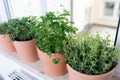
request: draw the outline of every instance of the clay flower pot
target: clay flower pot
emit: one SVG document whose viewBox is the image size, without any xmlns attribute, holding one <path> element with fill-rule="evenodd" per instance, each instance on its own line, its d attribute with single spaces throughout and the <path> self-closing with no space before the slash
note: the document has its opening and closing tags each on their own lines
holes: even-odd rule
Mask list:
<svg viewBox="0 0 120 80">
<path fill-rule="evenodd" d="M 37 48 L 40 59 L 43 65 L 45 74 L 52 76 L 61 76 L 67 73 L 68 71 L 67 72 L 67 68 L 64 58 L 65 60 L 65 55 L 62 53 L 51 54 L 53 55 L 50 57 L 48 55 Z M 52 60 L 56 58 L 60 58 L 60 62 L 57 64 L 55 64 L 51 61 L 54 61 Z"/>
<path fill-rule="evenodd" d="M 2 48 L 5 52 L 10 53 L 16 52 L 16 50 L 13 44 L 10 39 L 9 35 L 8 34 L 4 35 L 5 34 L 1 35 L 0 36 L 0 44 Z"/>
<path fill-rule="evenodd" d="M 33 40 L 25 41 L 14 41 L 14 44 L 16 49 L 18 53 L 18 55 L 21 61 L 25 63 L 31 63 L 36 61 L 39 60 L 38 53 L 37 55 L 37 50 L 35 45 L 36 41 L 34 38 Z"/>
<path fill-rule="evenodd" d="M 104 74 L 98 75 L 89 75 L 81 73 L 73 69 L 67 64 L 68 71 L 70 80 L 111 80 L 111 78 L 115 71 L 115 68 L 113 69 L 109 72 Z"/>
</svg>

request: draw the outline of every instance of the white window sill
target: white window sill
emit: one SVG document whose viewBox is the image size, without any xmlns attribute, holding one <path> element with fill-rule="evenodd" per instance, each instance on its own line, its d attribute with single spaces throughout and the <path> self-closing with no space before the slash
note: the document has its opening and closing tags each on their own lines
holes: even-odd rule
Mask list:
<svg viewBox="0 0 120 80">
<path fill-rule="evenodd" d="M 8 54 L 3 51 L 2 51 L 2 49 L 0 48 L 0 67 L 2 67 L 2 68 L 0 68 L 0 72 L 2 72 L 2 74 L 0 73 L 0 75 L 2 75 L 3 78 L 6 77 L 11 71 L 14 71 L 14 70 L 18 72 L 20 72 L 21 70 L 23 70 L 29 74 L 38 79 L 38 80 L 68 80 L 68 74 L 65 75 L 63 76 L 60 76 L 60 77 L 52 77 L 52 76 L 49 76 L 43 73 L 43 67 L 40 60 L 31 64 L 25 64 L 20 61 L 17 54 L 16 53 L 13 53 L 13 54 Z M 3 71 L 1 71 L 1 70 L 3 70 Z M 1 69 L 4 68 L 4 69 Z M 8 80 L 8 79 L 5 79 Z M 33 79 L 32 80 L 33 80 Z"/>
</svg>

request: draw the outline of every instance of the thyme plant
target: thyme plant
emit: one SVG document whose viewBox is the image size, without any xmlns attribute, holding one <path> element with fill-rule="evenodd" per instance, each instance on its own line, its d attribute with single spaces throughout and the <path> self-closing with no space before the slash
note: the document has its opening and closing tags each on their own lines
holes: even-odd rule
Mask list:
<svg viewBox="0 0 120 80">
<path fill-rule="evenodd" d="M 120 55 L 118 50 L 112 45 L 111 44 L 111 40 L 109 39 L 109 35 L 105 38 L 103 38 L 98 34 L 94 36 L 93 36 L 89 33 L 82 33 L 78 38 L 74 39 L 70 39 L 69 42 L 68 41 L 64 47 L 64 51 L 66 55 L 66 59 L 67 65 L 68 63 L 71 67 L 79 72 L 91 75 L 96 75 L 105 73 L 111 70 L 115 67 L 116 67 L 119 56 Z"/>
</svg>

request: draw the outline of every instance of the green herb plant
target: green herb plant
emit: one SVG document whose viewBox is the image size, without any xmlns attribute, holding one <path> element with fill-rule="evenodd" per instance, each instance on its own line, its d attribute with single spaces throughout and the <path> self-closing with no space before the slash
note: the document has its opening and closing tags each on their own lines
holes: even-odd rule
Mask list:
<svg viewBox="0 0 120 80">
<path fill-rule="evenodd" d="M 51 53 L 63 53 L 63 49 L 64 43 L 68 40 L 68 36 L 69 37 L 76 33 L 77 29 L 78 28 L 73 27 L 73 22 L 68 19 L 68 18 L 70 15 L 68 11 L 67 10 L 63 10 L 63 11 L 61 14 L 60 12 L 56 13 L 52 12 L 48 12 L 43 16 L 40 17 L 39 27 L 37 27 L 36 31 L 37 47 L 41 50 L 46 53 L 50 56 L 53 54 Z M 57 63 L 61 60 L 57 58 L 52 61 L 55 63 Z"/>
<path fill-rule="evenodd" d="M 0 23 L 0 34 L 6 34 L 8 31 L 8 26 L 7 22 L 3 22 L 5 23 Z"/>
<path fill-rule="evenodd" d="M 38 21 L 36 16 L 31 16 L 27 17 L 17 18 L 12 19 L 11 18 L 8 22 L 9 27 L 8 25 L 9 29 L 8 33 L 10 34 L 10 38 L 13 40 L 20 41 L 24 41 L 31 40 L 35 38 L 35 28 L 37 25 L 37 23 Z"/>
<path fill-rule="evenodd" d="M 112 45 L 110 44 L 112 43 L 110 39 L 109 40 L 109 35 L 105 38 L 103 38 L 98 34 L 94 36 L 91 35 L 93 34 L 87 33 L 83 33 L 81 34 L 80 35 L 80 36 L 74 39 L 70 39 L 66 44 L 64 47 L 64 52 L 66 55 L 66 60 L 67 64 L 68 64 L 74 69 L 79 72 L 91 75 L 95 75 L 102 74 L 108 72 L 114 68 L 115 67 L 116 67 L 118 59 L 120 54 L 118 50 Z"/>
</svg>

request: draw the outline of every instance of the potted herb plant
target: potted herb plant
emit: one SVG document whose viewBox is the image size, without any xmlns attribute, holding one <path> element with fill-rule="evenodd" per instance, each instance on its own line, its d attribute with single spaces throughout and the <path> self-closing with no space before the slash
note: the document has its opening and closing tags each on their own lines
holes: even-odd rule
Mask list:
<svg viewBox="0 0 120 80">
<path fill-rule="evenodd" d="M 35 35 L 35 30 L 34 30 L 37 25 L 37 18 L 34 16 L 30 16 L 28 17 L 18 18 L 12 19 L 8 21 L 9 27 L 10 38 L 14 41 L 14 44 L 19 56 L 20 60 L 25 63 L 31 63 L 37 61 L 39 59 L 38 56 L 36 47 L 35 42 L 36 44 Z"/>
<path fill-rule="evenodd" d="M 54 76 L 59 76 L 63 75 L 68 72 L 67 71 L 66 64 L 64 60 L 65 58 L 65 56 L 63 52 L 63 48 L 64 44 L 68 39 L 68 37 L 69 37 L 76 32 L 77 29 L 76 28 L 72 26 L 73 22 L 69 21 L 68 16 L 69 18 L 69 14 L 70 15 L 68 11 L 64 10 L 63 13 L 61 13 L 47 12 L 46 15 L 40 17 L 40 21 L 39 26 L 36 30 L 36 36 L 38 51 L 39 56 L 43 64 L 44 68 L 44 72 L 49 75 Z"/>
<path fill-rule="evenodd" d="M 116 65 L 117 67 L 117 63 L 119 56 L 119 52 L 111 43 L 111 41 L 108 36 L 105 38 L 103 38 L 98 34 L 94 36 L 93 36 L 89 33 L 82 33 L 79 37 L 79 38 L 74 39 L 70 40 L 67 43 L 64 47 L 64 51 L 66 55 L 66 61 L 68 65 L 67 66 L 70 78 L 70 80 L 110 80 L 112 76 L 115 71 Z"/>
<path fill-rule="evenodd" d="M 0 43 L 2 48 L 5 52 L 10 53 L 16 52 L 15 48 L 10 39 L 9 34 L 6 34 L 8 29 L 8 23 L 6 22 L 2 23 L 0 23 Z"/>
</svg>

